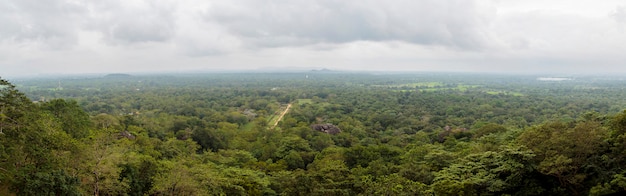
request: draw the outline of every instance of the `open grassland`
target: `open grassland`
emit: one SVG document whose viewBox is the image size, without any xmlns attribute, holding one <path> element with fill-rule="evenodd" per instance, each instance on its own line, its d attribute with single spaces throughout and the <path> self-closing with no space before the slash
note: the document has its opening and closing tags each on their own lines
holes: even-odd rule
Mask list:
<svg viewBox="0 0 626 196">
<path fill-rule="evenodd" d="M 244 125 L 239 127 L 240 130 L 243 131 L 251 131 L 254 126 L 254 123 L 250 122 L 249 122 Z"/>
<path fill-rule="evenodd" d="M 502 91 L 485 91 L 485 93 L 492 95 L 496 95 L 501 94 L 505 95 L 518 96 L 524 96 L 524 94 L 518 92 Z"/>
<path fill-rule="evenodd" d="M 273 114 L 267 119 L 269 119 L 268 121 L 268 125 L 273 125 L 277 123 L 280 117 L 280 115 L 282 112 L 286 107 L 281 107 L 280 110 L 279 110 Z"/>
<path fill-rule="evenodd" d="M 440 82 L 419 82 L 415 83 L 399 84 L 391 85 L 387 85 L 384 87 L 391 88 L 397 88 L 398 90 L 397 91 L 405 92 L 410 91 L 414 91 L 414 90 L 427 92 L 447 90 L 462 91 L 466 91 L 470 89 L 473 89 L 481 87 L 481 85 L 454 84 L 447 84 Z"/>
<path fill-rule="evenodd" d="M 312 99 L 297 99 L 295 103 L 298 104 L 311 104 L 313 103 Z"/>
<path fill-rule="evenodd" d="M 471 89 L 479 89 L 483 86 L 479 85 L 455 84 L 446 84 L 439 82 L 421 82 L 417 83 L 413 83 L 394 85 L 389 85 L 385 87 L 392 88 L 397 88 L 396 92 L 405 92 L 418 91 L 424 92 L 447 91 L 467 91 Z M 484 88 L 482 92 L 492 95 L 500 95 L 500 94 L 504 95 L 515 96 L 524 96 L 524 94 L 519 92 L 508 91 L 485 89 Z"/>
</svg>

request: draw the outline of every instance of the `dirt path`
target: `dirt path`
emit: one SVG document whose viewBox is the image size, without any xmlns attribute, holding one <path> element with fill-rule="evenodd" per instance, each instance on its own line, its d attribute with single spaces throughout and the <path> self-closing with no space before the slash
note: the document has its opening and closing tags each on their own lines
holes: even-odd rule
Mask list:
<svg viewBox="0 0 626 196">
<path fill-rule="evenodd" d="M 275 121 L 274 125 L 272 125 L 271 129 L 274 129 L 283 118 L 284 116 L 289 110 L 292 105 L 293 104 L 289 103 L 286 108 L 281 114 L 278 118 L 276 122 Z"/>
</svg>

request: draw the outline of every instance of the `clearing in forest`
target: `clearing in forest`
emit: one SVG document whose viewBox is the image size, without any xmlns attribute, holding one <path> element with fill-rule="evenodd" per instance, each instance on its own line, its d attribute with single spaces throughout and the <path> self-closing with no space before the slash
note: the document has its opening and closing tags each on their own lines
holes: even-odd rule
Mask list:
<svg viewBox="0 0 626 196">
<path fill-rule="evenodd" d="M 281 114 L 276 118 L 277 117 L 272 117 L 270 120 L 270 124 L 272 125 L 271 129 L 274 129 L 283 118 L 284 116 L 289 110 L 292 105 L 292 103 L 289 103 Z"/>
</svg>

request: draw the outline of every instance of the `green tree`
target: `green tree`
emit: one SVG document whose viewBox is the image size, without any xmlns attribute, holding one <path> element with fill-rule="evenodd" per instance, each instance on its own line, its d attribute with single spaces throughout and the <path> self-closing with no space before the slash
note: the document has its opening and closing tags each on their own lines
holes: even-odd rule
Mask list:
<svg viewBox="0 0 626 196">
<path fill-rule="evenodd" d="M 71 135 L 75 138 L 84 138 L 88 136 L 92 125 L 88 114 L 79 106 L 77 102 L 73 100 L 67 101 L 60 99 L 55 99 L 48 102 L 42 104 L 42 109 L 50 112 L 60 121 L 61 127 L 64 131 Z"/>
<path fill-rule="evenodd" d="M 227 148 L 227 139 L 225 135 L 221 131 L 217 130 L 211 130 L 204 128 L 200 128 L 193 130 L 192 136 L 192 140 L 199 144 L 201 148 L 199 149 L 202 151 L 209 150 L 215 152 L 219 150 L 219 149 L 223 149 Z"/>
<path fill-rule="evenodd" d="M 313 190 L 312 195 L 350 195 L 352 192 L 352 187 L 354 180 L 349 169 L 344 162 L 339 160 L 325 159 L 321 159 L 315 161 L 308 167 L 309 175 L 313 181 Z"/>
<path fill-rule="evenodd" d="M 117 137 L 118 132 L 115 130 L 109 130 L 107 131 L 95 131 L 91 137 L 90 135 L 89 148 L 84 158 L 84 163 L 81 165 L 84 171 L 82 175 L 83 189 L 94 195 L 114 195 L 128 192 L 129 188 L 128 181 L 120 181 L 120 174 L 123 169 L 118 166 L 124 164 L 123 155 L 123 149 L 129 148 L 123 142 L 118 140 Z"/>
<path fill-rule="evenodd" d="M 21 170 L 21 174 L 18 174 L 18 178 L 24 179 L 17 183 L 15 188 L 20 188 L 15 192 L 20 195 L 66 195 L 68 196 L 77 195 L 75 196 L 82 195 L 78 187 L 79 183 L 80 183 L 78 178 L 68 175 L 65 171 L 61 170 L 55 170 L 48 172 L 40 172 L 32 173 L 26 170 Z"/>
<path fill-rule="evenodd" d="M 292 150 L 289 154 L 288 154 L 282 159 L 287 163 L 288 169 L 292 170 L 299 169 L 304 169 L 305 164 L 302 158 L 298 152 Z"/>
<path fill-rule="evenodd" d="M 603 169 L 598 166 L 602 165 L 602 152 L 605 152 L 608 146 L 606 140 L 608 132 L 598 121 L 583 121 L 581 122 L 567 124 L 559 122 L 550 122 L 526 131 L 519 136 L 518 141 L 519 143 L 528 147 L 536 154 L 534 160 L 538 162 L 537 170 L 543 174 L 556 178 L 560 188 L 567 190 L 571 194 L 585 194 L 584 184 L 594 178 L 593 174 L 598 174 L 603 173 Z"/>
<path fill-rule="evenodd" d="M 61 130 L 60 126 L 53 116 L 41 111 L 13 85 L 6 80 L 0 79 L 0 182 L 7 186 L 15 193 L 25 195 L 37 195 L 34 193 L 41 193 L 49 195 L 59 194 L 64 195 L 79 195 L 77 177 L 67 173 L 68 169 L 64 168 L 68 163 L 71 154 L 79 151 L 74 139 Z"/>
<path fill-rule="evenodd" d="M 507 128 L 501 125 L 496 124 L 492 123 L 488 123 L 488 124 L 483 125 L 476 129 L 473 136 L 476 138 L 483 137 L 481 136 L 487 135 L 492 133 L 496 133 L 507 132 L 508 130 Z"/>
<path fill-rule="evenodd" d="M 382 157 L 381 156 L 379 152 L 377 152 L 373 147 L 359 146 L 361 145 L 357 146 L 354 146 L 350 148 L 347 149 L 344 154 L 346 163 L 348 167 L 355 167 L 359 166 L 362 167 L 366 167 L 370 164 L 369 163 L 378 159 Z"/>
<path fill-rule="evenodd" d="M 163 171 L 158 172 L 154 179 L 154 183 L 149 193 L 153 195 L 164 195 L 168 196 L 181 195 L 208 195 L 207 189 L 204 189 L 199 181 L 194 178 L 195 170 L 192 168 L 195 164 L 193 160 L 188 157 L 179 157 L 173 160 L 169 160 L 161 161 Z"/>
<path fill-rule="evenodd" d="M 133 196 L 141 196 L 149 193 L 149 191 L 153 186 L 154 181 L 153 179 L 158 172 L 159 166 L 158 162 L 151 156 L 139 155 L 138 159 L 127 163 L 120 165 L 121 169 L 119 176 L 119 181 L 128 183 L 128 190 L 127 194 Z"/>
<path fill-rule="evenodd" d="M 279 157 L 277 158 L 282 158 L 286 156 L 292 152 L 290 151 L 301 152 L 308 152 L 312 151 L 312 150 L 308 142 L 308 141 L 296 136 L 284 136 L 280 141 L 279 146 L 275 155 Z"/>
<path fill-rule="evenodd" d="M 534 195 L 541 194 L 541 189 L 537 182 L 533 181 L 532 174 L 535 168 L 532 163 L 533 152 L 520 146 L 506 146 L 498 152 L 494 152 L 490 151 L 477 154 L 473 154 L 466 157 L 459 163 L 453 164 L 436 173 L 435 178 L 431 187 L 433 191 L 436 195 L 500 195 L 504 194 L 519 195 Z"/>
<path fill-rule="evenodd" d="M 382 176 L 375 178 L 371 176 L 362 176 L 358 185 L 364 189 L 359 195 L 431 195 L 428 190 L 428 186 L 422 183 L 409 180 L 397 174 L 392 174 L 390 175 Z"/>
</svg>

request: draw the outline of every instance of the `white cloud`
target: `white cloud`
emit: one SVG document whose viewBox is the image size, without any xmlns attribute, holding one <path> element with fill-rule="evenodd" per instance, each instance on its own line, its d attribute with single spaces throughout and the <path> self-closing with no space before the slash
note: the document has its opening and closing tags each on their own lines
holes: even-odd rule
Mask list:
<svg viewBox="0 0 626 196">
<path fill-rule="evenodd" d="M 615 9 L 616 10 L 609 15 L 615 19 L 615 21 L 616 21 L 620 23 L 626 23 L 626 6 L 619 6 Z"/>
</svg>

